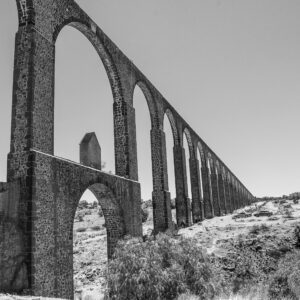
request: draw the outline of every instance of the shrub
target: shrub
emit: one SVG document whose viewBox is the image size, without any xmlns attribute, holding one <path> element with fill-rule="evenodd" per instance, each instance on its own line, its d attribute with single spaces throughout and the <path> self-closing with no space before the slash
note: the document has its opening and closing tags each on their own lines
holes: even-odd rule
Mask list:
<svg viewBox="0 0 300 300">
<path fill-rule="evenodd" d="M 104 215 L 102 210 L 100 206 L 98 209 L 98 213 L 99 217 L 103 217 Z"/>
<path fill-rule="evenodd" d="M 181 238 L 177 240 L 163 234 L 158 234 L 156 238 L 148 239 L 145 243 L 138 239 L 127 239 L 119 243 L 115 251 L 113 258 L 109 263 L 106 275 L 108 284 L 108 290 L 110 299 L 150 299 L 175 299 L 181 294 L 190 292 L 196 295 L 201 299 L 212 299 L 219 289 L 220 285 L 215 272 L 211 267 L 208 261 L 203 254 L 201 249 L 193 239 L 189 239 Z"/>
<path fill-rule="evenodd" d="M 148 210 L 146 209 L 141 209 L 142 221 L 142 223 L 146 222 L 148 218 L 149 214 Z"/>
<path fill-rule="evenodd" d="M 94 200 L 96 201 L 93 201 L 92 206 L 92 208 L 97 208 L 98 206 L 98 201 Z"/>
<path fill-rule="evenodd" d="M 298 248 L 300 248 L 300 224 L 297 224 L 294 230 L 294 231 L 295 247 Z"/>
<path fill-rule="evenodd" d="M 95 231 L 97 231 L 101 229 L 101 226 L 97 225 L 93 226 L 90 228 Z"/>
<path fill-rule="evenodd" d="M 85 227 L 80 227 L 76 229 L 76 232 L 84 232 L 88 229 Z"/>
<path fill-rule="evenodd" d="M 76 216 L 79 222 L 82 222 L 85 215 L 85 211 L 80 211 L 76 214 L 78 215 Z"/>
<path fill-rule="evenodd" d="M 176 209 L 176 199 L 174 198 L 172 199 L 171 200 L 171 209 Z"/>
<path fill-rule="evenodd" d="M 262 225 L 254 225 L 250 228 L 249 232 L 250 234 L 254 234 L 256 235 L 260 233 L 261 232 L 265 232 L 269 231 L 269 227 L 265 224 L 260 224 Z"/>
<path fill-rule="evenodd" d="M 282 299 L 286 297 L 293 299 L 300 299 L 300 250 L 289 253 L 279 261 L 278 268 L 274 275 L 270 278 L 270 282 L 268 290 L 271 299 Z"/>
<path fill-rule="evenodd" d="M 79 210 L 80 209 L 87 208 L 88 206 L 88 202 L 85 200 L 81 200 L 78 205 Z"/>
</svg>

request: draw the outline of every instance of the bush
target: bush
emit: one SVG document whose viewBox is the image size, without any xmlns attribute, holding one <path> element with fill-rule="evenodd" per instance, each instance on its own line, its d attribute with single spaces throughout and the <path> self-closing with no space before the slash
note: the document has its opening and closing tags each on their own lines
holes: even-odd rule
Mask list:
<svg viewBox="0 0 300 300">
<path fill-rule="evenodd" d="M 92 208 L 97 208 L 98 206 L 98 201 L 94 200 L 96 201 L 93 201 L 92 206 Z"/>
<path fill-rule="evenodd" d="M 260 224 L 262 225 L 254 225 L 250 228 L 249 233 L 252 234 L 256 235 L 260 233 L 261 232 L 265 232 L 269 231 L 269 227 L 265 224 Z"/>
<path fill-rule="evenodd" d="M 104 215 L 102 210 L 100 206 L 98 209 L 98 213 L 99 217 L 103 217 Z"/>
<path fill-rule="evenodd" d="M 110 299 L 150 299 L 176 299 L 181 293 L 192 293 L 196 295 L 201 299 L 212 299 L 216 294 L 220 286 L 218 277 L 203 254 L 201 249 L 193 239 L 189 239 L 181 238 L 177 240 L 163 234 L 159 234 L 154 239 L 148 239 L 145 243 L 138 239 L 129 239 L 119 242 L 112 260 L 109 263 L 106 275 L 108 284 L 108 291 Z"/>
<path fill-rule="evenodd" d="M 142 219 L 142 223 L 146 222 L 148 218 L 149 214 L 148 210 L 146 209 L 141 209 Z"/>
<path fill-rule="evenodd" d="M 298 248 L 299 250 L 300 246 L 300 224 L 297 224 L 294 230 L 295 247 L 296 248 Z"/>
<path fill-rule="evenodd" d="M 174 198 L 172 199 L 171 200 L 171 209 L 176 209 L 176 199 Z"/>
<path fill-rule="evenodd" d="M 268 290 L 271 299 L 282 299 L 286 297 L 293 299 L 300 299 L 300 251 L 298 250 L 288 254 L 283 258 L 279 262 L 278 268 L 274 275 L 270 278 L 270 282 Z"/>
<path fill-rule="evenodd" d="M 84 227 L 80 227 L 76 229 L 76 232 L 84 232 L 88 229 Z"/>
<path fill-rule="evenodd" d="M 79 210 L 80 209 L 87 208 L 88 206 L 88 202 L 85 200 L 81 200 L 78 205 Z"/>
<path fill-rule="evenodd" d="M 80 211 L 78 212 L 77 212 L 76 217 L 80 223 L 81 222 L 82 222 L 85 215 L 85 211 Z"/>
<path fill-rule="evenodd" d="M 101 229 L 101 226 L 97 225 L 93 226 L 91 228 L 93 231 L 97 231 Z"/>
</svg>

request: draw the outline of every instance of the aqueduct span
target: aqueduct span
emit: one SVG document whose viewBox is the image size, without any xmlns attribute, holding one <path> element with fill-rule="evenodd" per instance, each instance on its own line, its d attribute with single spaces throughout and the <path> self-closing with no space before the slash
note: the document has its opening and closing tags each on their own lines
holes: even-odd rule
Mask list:
<svg viewBox="0 0 300 300">
<path fill-rule="evenodd" d="M 148 104 L 151 121 L 151 142 L 153 185 L 152 195 L 155 233 L 172 227 L 172 223 L 168 182 L 165 133 L 163 126 L 164 115 L 168 116 L 172 129 L 174 142 L 174 163 L 176 187 L 176 202 L 177 224 L 181 226 L 189 226 L 193 223 L 229 212 L 252 202 L 255 198 L 206 143 L 197 134 L 134 64 L 121 51 L 73 0 L 17 0 L 19 26 L 15 42 L 15 51 L 10 152 L 8 156 L 7 183 L 0 183 L 0 213 L 0 291 L 20 293 L 25 289 L 30 291 L 32 295 L 73 299 L 73 221 L 78 202 L 83 192 L 88 188 L 96 195 L 103 210 L 107 225 L 108 247 L 110 256 L 117 241 L 126 234 L 137 236 L 142 235 L 140 182 L 138 182 L 135 118 L 135 111 L 133 105 L 133 92 L 137 84 L 142 89 Z M 54 156 L 54 84 L 55 44 L 60 31 L 68 25 L 78 29 L 93 45 L 105 67 L 110 83 L 114 100 L 113 105 L 115 156 L 115 175 L 111 175 L 89 166 L 68 161 Z M 184 134 L 187 138 L 189 147 L 192 202 L 187 196 L 187 179 L 183 141 Z M 200 151 L 200 161 L 196 156 Z"/>
</svg>

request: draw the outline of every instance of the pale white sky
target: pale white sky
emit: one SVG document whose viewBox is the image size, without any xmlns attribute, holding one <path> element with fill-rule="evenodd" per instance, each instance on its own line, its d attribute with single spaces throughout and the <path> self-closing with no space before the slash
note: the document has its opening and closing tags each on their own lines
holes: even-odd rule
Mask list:
<svg viewBox="0 0 300 300">
<path fill-rule="evenodd" d="M 300 141 L 299 137 L 300 115 L 300 0 L 191 0 L 187 1 L 173 0 L 77 0 L 79 4 L 120 48 L 143 72 L 207 143 L 223 160 L 255 196 L 286 194 L 300 190 Z M 57 41 L 55 103 L 55 154 L 78 161 L 78 144 L 86 132 L 95 130 L 101 145 L 103 160 L 107 163 L 106 170 L 114 170 L 112 105 L 113 101 L 109 84 L 104 68 L 95 51 L 84 36 L 73 28 L 67 27 L 61 33 Z M 14 37 L 17 27 L 17 12 L 14 0 L 0 0 L 0 131 L 1 135 L 0 154 L 0 181 L 6 181 L 6 158 L 9 148 Z M 143 198 L 151 198 L 150 122 L 146 102 L 141 91 L 137 89 L 133 98 L 137 116 L 139 169 Z M 174 171 L 169 169 L 170 189 L 174 198 Z M 168 161 L 172 162 L 170 130 L 167 130 L 168 144 Z"/>
</svg>

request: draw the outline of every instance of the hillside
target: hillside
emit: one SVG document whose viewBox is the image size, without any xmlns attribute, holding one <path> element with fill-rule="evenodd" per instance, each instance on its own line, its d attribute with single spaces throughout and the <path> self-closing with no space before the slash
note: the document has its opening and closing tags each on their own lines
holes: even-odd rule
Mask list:
<svg viewBox="0 0 300 300">
<path fill-rule="evenodd" d="M 295 246 L 295 229 L 300 220 L 300 204 L 295 200 L 277 200 L 273 201 L 262 201 L 236 211 L 231 214 L 203 221 L 188 228 L 180 229 L 176 235 L 194 238 L 199 246 L 214 260 L 221 264 L 225 264 L 231 272 L 235 273 L 238 265 L 236 261 L 246 259 L 240 255 L 244 251 L 250 251 L 254 246 L 258 254 L 262 250 L 280 256 Z M 105 291 L 105 274 L 107 261 L 106 240 L 106 232 L 104 220 L 101 210 L 95 205 L 84 205 L 77 210 L 74 226 L 74 267 L 75 299 L 99 300 L 103 298 Z M 151 205 L 143 205 L 149 214 L 147 221 L 143 224 L 144 234 L 150 234 L 153 225 Z M 245 267 L 249 264 L 249 268 L 264 263 L 260 261 L 260 256 L 255 254 L 255 258 L 251 257 L 252 262 L 242 262 Z M 0 297 L 0 299 L 10 300 L 19 298 Z M 256 275 L 260 277 L 261 270 Z M 256 269 L 251 271 L 255 273 Z"/>
</svg>

